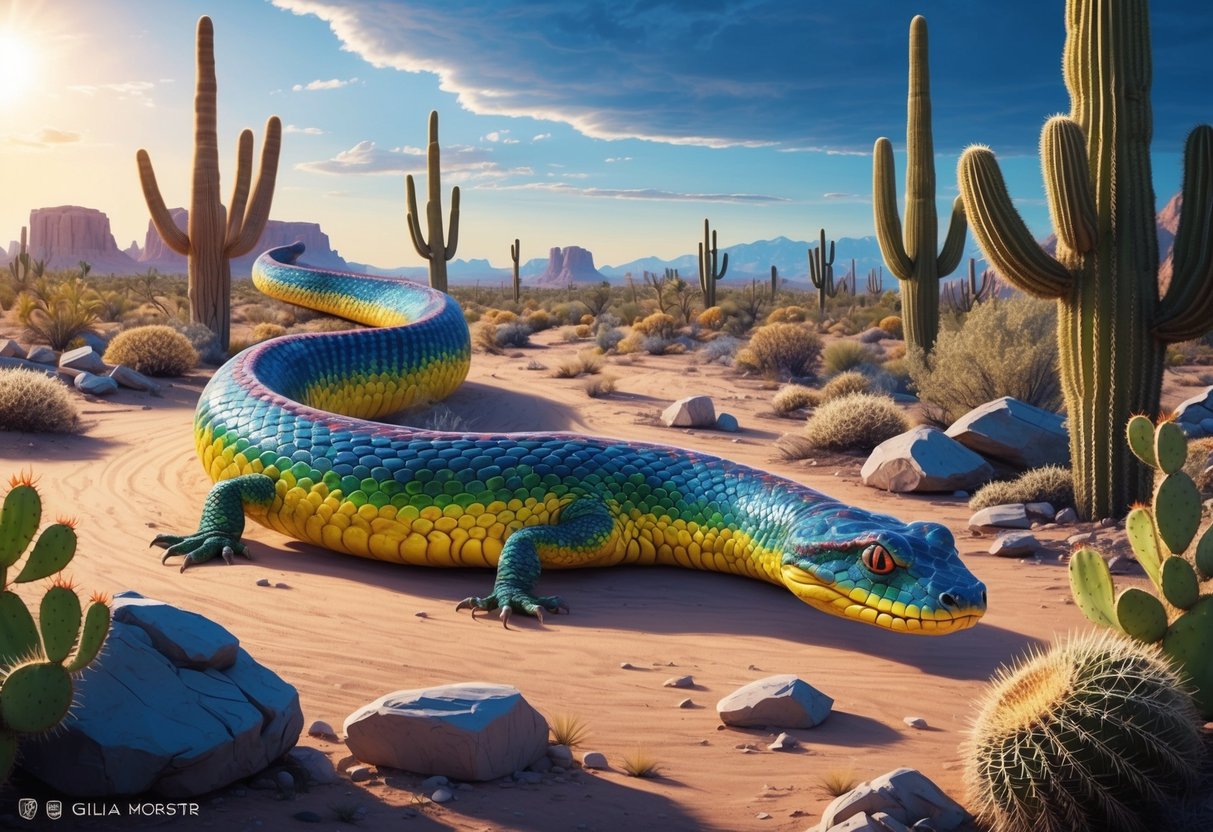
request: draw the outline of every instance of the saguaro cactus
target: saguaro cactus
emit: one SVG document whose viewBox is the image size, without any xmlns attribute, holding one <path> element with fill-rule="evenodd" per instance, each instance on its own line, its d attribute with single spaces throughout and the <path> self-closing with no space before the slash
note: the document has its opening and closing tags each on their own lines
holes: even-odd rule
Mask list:
<svg viewBox="0 0 1213 832">
<path fill-rule="evenodd" d="M 778 288 L 778 273 L 776 265 L 771 265 L 770 270 L 771 289 L 770 298 L 773 302 L 775 300 Z"/>
<path fill-rule="evenodd" d="M 875 228 L 884 260 L 901 283 L 903 324 L 907 344 L 931 352 L 939 327 L 939 280 L 956 269 L 962 256 L 966 230 L 965 213 L 959 196 L 954 202 L 949 228 L 941 251 L 936 255 L 938 228 L 929 82 L 927 30 L 925 17 L 917 16 L 911 21 L 909 40 L 909 82 L 906 150 L 907 156 L 904 235 L 896 204 L 895 172 L 891 142 L 885 137 L 878 138 L 874 147 L 873 187 Z"/>
<path fill-rule="evenodd" d="M 281 123 L 276 115 L 267 120 L 258 178 L 249 200 L 254 137 L 248 128 L 239 135 L 235 184 L 229 208 L 220 202 L 216 112 L 217 87 L 213 49 L 213 27 L 209 16 L 198 20 L 196 42 L 195 138 L 192 189 L 187 231 L 181 231 L 173 221 L 160 192 L 149 155 L 143 148 L 137 152 L 137 164 L 143 191 L 154 226 L 168 247 L 188 258 L 188 288 L 191 321 L 201 323 L 214 332 L 225 351 L 230 342 L 230 259 L 250 252 L 257 243 L 269 218 L 281 144 Z"/>
<path fill-rule="evenodd" d="M 874 267 L 869 270 L 867 288 L 868 294 L 878 297 L 883 293 L 883 268 Z"/>
<path fill-rule="evenodd" d="M 838 288 L 834 281 L 832 268 L 835 256 L 835 241 L 829 241 L 829 255 L 825 255 L 826 245 L 826 235 L 823 227 L 820 231 L 819 246 L 815 249 L 810 249 L 808 253 L 810 282 L 818 289 L 819 309 L 820 317 L 824 318 L 826 298 L 837 296 Z"/>
<path fill-rule="evenodd" d="M 967 282 L 962 278 L 944 285 L 944 300 L 953 311 L 963 314 L 971 311 L 976 304 L 985 302 L 995 295 L 997 287 L 997 277 L 993 270 L 986 268 L 982 273 L 979 284 L 976 272 L 976 258 L 969 258 Z"/>
<path fill-rule="evenodd" d="M 1157 276 L 1159 263 L 1150 154 L 1152 119 L 1150 99 L 1151 61 L 1147 0 L 1067 0 L 1063 71 L 1071 102 L 1071 115 L 1051 117 L 1042 130 L 1041 155 L 1046 192 L 1057 239 L 1057 255 L 1051 258 L 1038 245 L 1013 206 L 994 154 L 986 147 L 969 148 L 959 160 L 959 186 L 978 244 L 1000 275 L 1025 292 L 1057 300 L 1059 360 L 1069 425 L 1076 507 L 1085 519 L 1119 515 L 1149 495 L 1151 472 L 1133 457 L 1121 428 L 1133 414 L 1158 415 L 1166 344 L 1197 338 L 1213 326 L 1213 262 L 1206 243 L 1213 232 L 1213 128 L 1201 124 L 1190 133 L 1185 147 L 1182 215 L 1174 246 L 1174 270 L 1168 292 L 1160 299 Z"/>
<path fill-rule="evenodd" d="M 512 283 L 513 287 L 513 300 L 517 303 L 520 299 L 520 274 L 519 270 L 520 262 L 520 241 L 516 238 L 510 249 L 513 271 Z"/>
<path fill-rule="evenodd" d="M 710 247 L 709 243 L 709 220 L 705 218 L 704 223 L 704 240 L 699 245 L 699 274 L 704 308 L 707 309 L 717 305 L 716 298 L 716 283 L 724 277 L 728 267 L 728 255 L 726 251 L 718 269 L 718 255 L 716 233 L 715 229 L 710 231 Z"/>
<path fill-rule="evenodd" d="M 446 262 L 454 256 L 458 242 L 460 191 L 458 186 L 452 188 L 449 223 L 449 230 L 444 243 L 441 198 L 440 167 L 440 150 L 438 140 L 438 114 L 434 110 L 429 115 L 427 158 L 427 198 L 426 215 L 429 237 L 427 242 L 420 226 L 412 174 L 406 176 L 407 223 L 411 239 L 418 254 L 429 262 L 430 287 L 446 293 L 448 284 Z"/>
</svg>

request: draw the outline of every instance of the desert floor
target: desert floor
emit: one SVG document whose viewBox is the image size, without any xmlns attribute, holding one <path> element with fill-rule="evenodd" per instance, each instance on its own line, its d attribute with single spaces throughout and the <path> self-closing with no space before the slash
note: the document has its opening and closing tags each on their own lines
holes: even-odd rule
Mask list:
<svg viewBox="0 0 1213 832">
<path fill-rule="evenodd" d="M 304 545 L 250 523 L 251 563 L 211 564 L 181 574 L 147 545 L 156 533 L 192 530 L 209 484 L 192 448 L 192 413 L 208 371 L 177 380 L 160 398 L 124 390 L 106 400 L 81 400 L 85 429 L 78 437 L 0 433 L 0 475 L 33 465 L 48 515 L 75 515 L 82 545 L 70 569 L 83 593 L 128 589 L 202 612 L 234 632 L 255 657 L 299 688 L 306 722 L 322 718 L 337 727 L 357 707 L 393 690 L 477 680 L 515 685 L 544 715 L 575 714 L 591 733 L 582 750 L 602 750 L 613 767 L 532 786 L 501 782 L 475 784 L 441 807 L 423 799 L 419 777 L 390 771 L 366 783 L 316 787 L 292 800 L 239 784 L 201 799 L 198 818 L 151 823 L 109 818 L 64 818 L 54 828 L 294 829 L 293 813 L 310 809 L 325 818 L 322 828 L 341 828 L 333 807 L 363 806 L 360 828 L 424 830 L 803 830 L 815 823 L 829 799 L 821 780 L 848 770 L 863 780 L 901 766 L 915 767 L 963 801 L 961 741 L 990 676 L 1001 665 L 1065 632 L 1090 627 L 1069 598 L 1063 539 L 1088 526 L 1041 530 L 1054 556 L 1026 561 L 988 556 L 990 540 L 967 533 L 967 501 L 950 496 L 900 497 L 859 484 L 860 457 L 789 463 L 778 460 L 772 441 L 800 424 L 771 414 L 769 385 L 719 366 L 701 366 L 693 354 L 606 362 L 619 387 L 608 399 L 590 399 L 579 380 L 561 380 L 525 367 L 532 359 L 550 367 L 577 349 L 548 332 L 534 336 L 535 346 L 501 356 L 475 355 L 469 381 L 446 404 L 477 430 L 569 430 L 681 445 L 770 470 L 862 507 L 950 526 L 968 566 L 989 587 L 990 611 L 975 629 L 937 638 L 893 634 L 811 610 L 781 588 L 732 576 L 664 568 L 619 568 L 546 574 L 540 588 L 565 597 L 573 614 L 503 629 L 497 621 L 454 612 L 459 599 L 488 591 L 492 573 L 467 570 L 432 571 L 358 560 Z M 714 710 L 717 700 L 746 682 L 775 673 L 795 673 L 835 699 L 833 715 L 816 729 L 791 732 L 803 743 L 797 752 L 769 752 L 770 733 L 723 728 Z M 674 397 L 703 393 L 741 420 L 740 434 L 663 428 L 655 417 Z M 641 780 L 624 775 L 618 761 L 640 748 L 661 763 L 661 777 Z M 1171 406 L 1200 389 L 1193 372 L 1170 375 L 1164 403 Z M 52 797 L 20 778 L 9 787 L 2 813 L 23 793 Z M 304 735 L 301 740 L 340 764 L 346 748 Z M 688 673 L 696 680 L 691 691 L 662 687 L 665 679 Z M 905 725 L 910 715 L 926 719 L 925 731 Z M 261 578 L 289 588 L 258 587 Z M 689 695 L 695 707 L 677 707 Z"/>
</svg>

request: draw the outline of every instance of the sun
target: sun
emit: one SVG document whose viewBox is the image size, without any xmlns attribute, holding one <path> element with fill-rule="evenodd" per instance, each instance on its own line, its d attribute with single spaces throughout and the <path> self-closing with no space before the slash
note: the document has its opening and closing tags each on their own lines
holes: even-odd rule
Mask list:
<svg viewBox="0 0 1213 832">
<path fill-rule="evenodd" d="M 26 38 L 11 30 L 0 28 L 0 105 L 11 105 L 26 97 L 34 89 L 39 69 L 38 50 Z"/>
</svg>

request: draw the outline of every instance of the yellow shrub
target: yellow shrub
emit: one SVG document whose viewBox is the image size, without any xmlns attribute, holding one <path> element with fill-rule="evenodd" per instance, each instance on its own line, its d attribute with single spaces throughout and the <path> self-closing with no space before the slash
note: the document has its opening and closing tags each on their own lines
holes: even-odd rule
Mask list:
<svg viewBox="0 0 1213 832">
<path fill-rule="evenodd" d="M 286 334 L 286 330 L 283 326 L 272 323 L 259 323 L 253 329 L 251 333 L 251 340 L 255 343 L 271 339 Z"/>
<path fill-rule="evenodd" d="M 809 320 L 810 316 L 809 310 L 803 307 L 794 305 L 784 307 L 776 308 L 769 313 L 766 319 L 766 323 L 799 323 Z"/>
<path fill-rule="evenodd" d="M 891 315 L 882 319 L 879 323 L 880 328 L 894 337 L 899 339 L 903 337 L 903 323 L 901 317 L 896 315 Z"/>
<path fill-rule="evenodd" d="M 746 349 L 737 354 L 737 363 L 752 363 L 753 368 L 772 376 L 790 375 L 795 377 L 812 375 L 822 350 L 822 341 L 815 332 L 802 324 L 788 323 L 772 323 L 755 330 Z"/>
<path fill-rule="evenodd" d="M 633 333 L 638 333 L 642 335 L 654 335 L 663 338 L 673 338 L 676 330 L 676 323 L 674 318 L 667 314 L 658 312 L 650 315 L 632 325 Z"/>
<path fill-rule="evenodd" d="M 724 323 L 724 314 L 719 306 L 713 306 L 702 311 L 698 316 L 697 321 L 700 326 L 706 329 L 715 331 L 720 330 Z"/>
<path fill-rule="evenodd" d="M 166 325 L 149 325 L 130 329 L 118 333 L 110 343 L 104 355 L 104 362 L 111 364 L 123 364 L 139 372 L 154 376 L 180 376 L 198 364 L 198 354 L 184 334 Z"/>
</svg>

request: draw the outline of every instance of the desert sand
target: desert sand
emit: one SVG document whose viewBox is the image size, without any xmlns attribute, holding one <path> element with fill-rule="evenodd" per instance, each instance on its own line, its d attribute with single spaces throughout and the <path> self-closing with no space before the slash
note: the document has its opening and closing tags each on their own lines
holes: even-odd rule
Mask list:
<svg viewBox="0 0 1213 832">
<path fill-rule="evenodd" d="M 198 817 L 159 822 L 171 829 L 294 829 L 293 813 L 310 809 L 325 818 L 323 828 L 339 828 L 332 806 L 363 806 L 360 828 L 434 830 L 805 830 L 832 798 L 819 787 L 822 778 L 845 770 L 864 780 L 900 766 L 915 767 L 963 802 L 961 742 L 990 676 L 1001 665 L 1065 632 L 1090 627 L 1069 598 L 1063 539 L 1087 526 L 1042 530 L 1056 556 L 1024 561 L 987 555 L 990 539 L 968 534 L 966 500 L 950 496 L 898 497 L 859 484 L 860 457 L 791 463 L 778 460 L 772 441 L 800 425 L 769 412 L 770 385 L 719 366 L 700 366 L 693 355 L 643 357 L 631 364 L 608 358 L 606 372 L 618 377 L 618 392 L 606 399 L 590 399 L 579 380 L 561 380 L 525 366 L 533 359 L 549 366 L 577 350 L 549 332 L 534 336 L 535 347 L 500 356 L 474 355 L 470 379 L 446 404 L 477 430 L 570 430 L 681 445 L 761 467 L 868 509 L 944 523 L 955 532 L 965 563 L 989 588 L 989 613 L 974 629 L 939 638 L 900 635 L 822 614 L 775 586 L 732 576 L 667 568 L 614 568 L 545 574 L 540 589 L 564 596 L 573 613 L 503 628 L 497 620 L 454 612 L 458 599 L 489 590 L 490 571 L 421 569 L 361 560 L 295 542 L 251 522 L 247 537 L 254 561 L 208 564 L 182 574 L 147 545 L 155 533 L 192 531 L 209 484 L 192 447 L 191 414 L 210 372 L 199 369 L 157 397 L 125 390 L 106 400 L 82 400 L 83 432 L 77 436 L 0 433 L 0 474 L 33 466 L 48 514 L 77 517 L 80 549 L 70 569 L 82 593 L 129 589 L 204 613 L 235 633 L 252 655 L 299 688 L 306 723 L 322 718 L 340 729 L 347 714 L 388 691 L 474 680 L 515 685 L 544 715 L 575 714 L 591 733 L 582 750 L 602 750 L 613 767 L 535 786 L 491 782 L 456 791 L 456 801 L 439 806 L 420 798 L 420 777 L 393 771 L 366 783 L 317 787 L 291 801 L 239 784 L 202 799 Z M 774 734 L 723 728 L 714 710 L 717 700 L 746 682 L 775 673 L 794 673 L 835 699 L 833 715 L 816 729 L 790 732 L 803 743 L 798 752 L 768 752 Z M 707 394 L 742 423 L 739 434 L 663 428 L 655 416 L 669 401 L 690 393 Z M 626 777 L 618 761 L 640 747 L 662 765 L 657 779 Z M 64 818 L 55 828 L 134 828 L 132 820 Z M 346 748 L 304 735 L 300 743 L 318 748 L 339 764 Z M 690 674 L 697 685 L 690 691 L 663 687 L 666 678 Z M 1169 383 L 1165 403 L 1171 406 L 1197 389 Z M 906 726 L 909 716 L 926 719 L 926 730 Z M 257 586 L 263 578 L 287 588 Z M 677 707 L 689 695 L 695 707 Z"/>
</svg>

